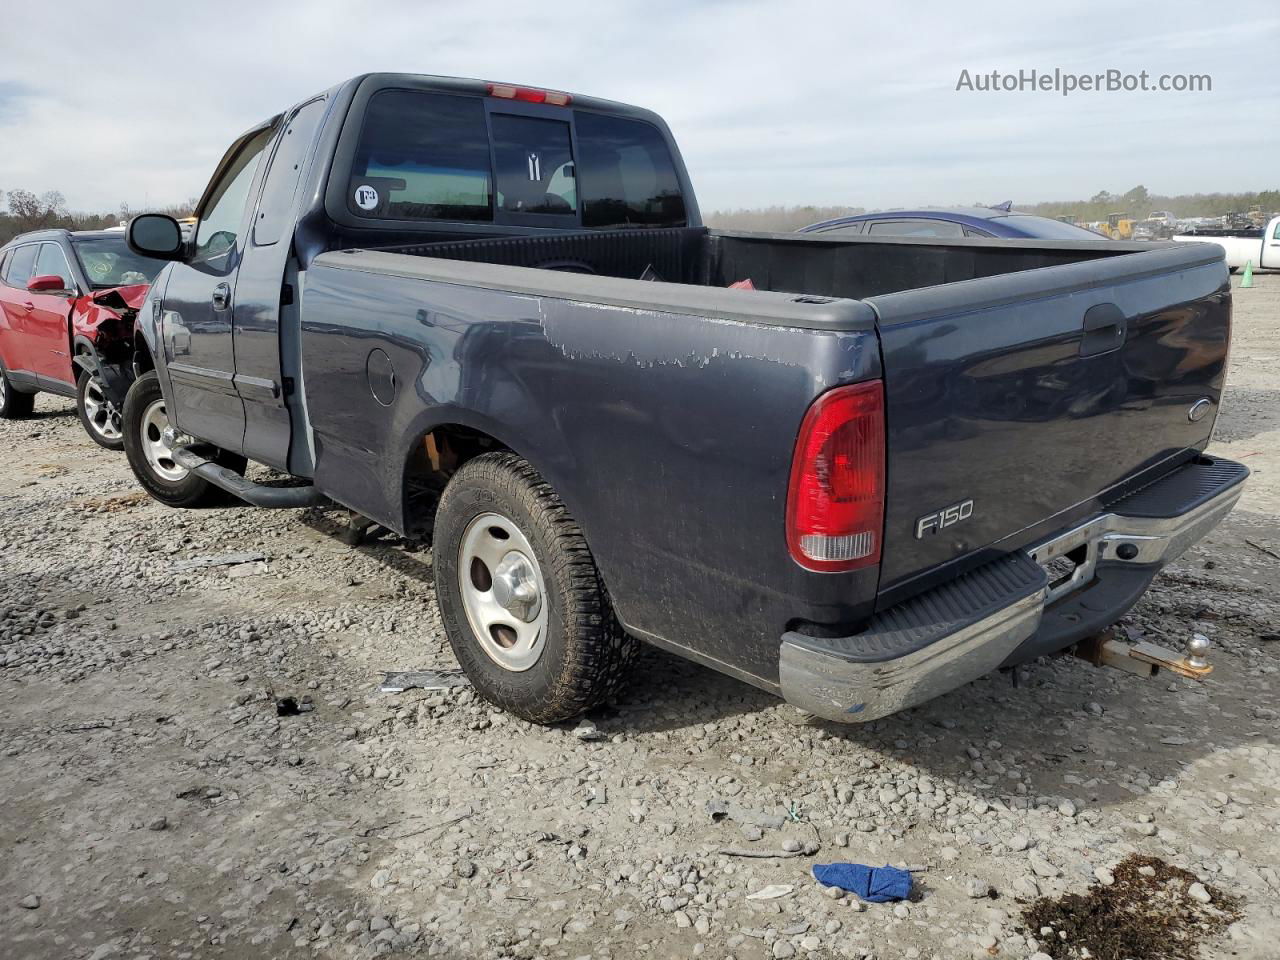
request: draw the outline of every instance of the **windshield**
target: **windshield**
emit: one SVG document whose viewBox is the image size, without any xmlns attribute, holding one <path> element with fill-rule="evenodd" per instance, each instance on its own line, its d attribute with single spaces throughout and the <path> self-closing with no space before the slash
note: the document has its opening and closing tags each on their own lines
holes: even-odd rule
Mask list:
<svg viewBox="0 0 1280 960">
<path fill-rule="evenodd" d="M 1103 240 L 1108 238 L 1075 225 L 1039 216 L 1024 214 L 1015 214 L 1004 218 L 994 218 L 1008 220 L 1011 224 L 1039 238 L 1073 240 Z"/>
<path fill-rule="evenodd" d="M 128 249 L 123 235 L 116 237 L 85 239 L 73 239 L 72 244 L 83 271 L 94 289 L 107 288 L 137 284 L 149 284 L 165 265 L 165 261 L 140 256 Z"/>
</svg>

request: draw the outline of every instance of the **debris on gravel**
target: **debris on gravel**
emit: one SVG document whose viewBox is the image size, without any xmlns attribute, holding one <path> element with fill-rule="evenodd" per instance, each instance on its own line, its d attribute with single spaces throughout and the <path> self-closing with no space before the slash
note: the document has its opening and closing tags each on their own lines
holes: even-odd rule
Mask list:
<svg viewBox="0 0 1280 960">
<path fill-rule="evenodd" d="M 1196 960 L 1200 941 L 1221 931 L 1238 918 L 1240 901 L 1200 882 L 1194 874 L 1153 857 L 1130 854 L 1113 869 L 1114 884 L 1094 883 L 1085 894 L 1072 893 L 1055 899 L 1041 898 L 1024 911 L 1023 918 L 1027 930 L 1038 933 L 1048 954 L 1056 960 L 1089 956 L 1098 960 Z"/>
</svg>

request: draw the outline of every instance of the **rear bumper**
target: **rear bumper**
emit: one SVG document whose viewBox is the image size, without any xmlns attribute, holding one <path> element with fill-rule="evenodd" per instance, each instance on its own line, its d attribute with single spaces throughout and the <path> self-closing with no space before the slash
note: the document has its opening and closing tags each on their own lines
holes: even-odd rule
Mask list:
<svg viewBox="0 0 1280 960">
<path fill-rule="evenodd" d="M 1138 600 L 1158 571 L 1219 524 L 1240 497 L 1248 469 L 1232 461 L 1203 457 L 1108 506 L 1106 511 L 1039 544 L 1015 552 L 878 614 L 863 632 L 848 637 L 816 638 L 790 631 L 781 638 L 780 687 L 785 700 L 807 711 L 830 720 L 864 723 L 934 698 L 996 669 L 1065 648 L 1118 619 Z M 1073 572 L 1051 583 L 1042 564 L 1067 555 L 1076 563 Z"/>
</svg>

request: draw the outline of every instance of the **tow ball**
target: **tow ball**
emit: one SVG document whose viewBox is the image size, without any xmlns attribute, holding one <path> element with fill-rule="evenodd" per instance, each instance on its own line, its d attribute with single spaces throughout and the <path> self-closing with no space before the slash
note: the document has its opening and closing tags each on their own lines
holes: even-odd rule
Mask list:
<svg viewBox="0 0 1280 960">
<path fill-rule="evenodd" d="M 1183 654 L 1163 646 L 1144 640 L 1132 643 L 1121 640 L 1111 631 L 1104 631 L 1077 644 L 1074 651 L 1075 655 L 1097 666 L 1110 666 L 1144 677 L 1154 677 L 1161 668 L 1193 680 L 1202 680 L 1214 670 L 1206 657 L 1212 642 L 1204 634 L 1196 633 L 1188 640 Z"/>
</svg>

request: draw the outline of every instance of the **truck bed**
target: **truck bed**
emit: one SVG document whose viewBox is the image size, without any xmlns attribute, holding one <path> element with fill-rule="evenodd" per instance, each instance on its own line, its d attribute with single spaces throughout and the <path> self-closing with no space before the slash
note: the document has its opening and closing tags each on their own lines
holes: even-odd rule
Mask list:
<svg viewBox="0 0 1280 960">
<path fill-rule="evenodd" d="M 937 285 L 1151 251 L 1152 244 L 1057 241 L 922 240 L 724 232 L 702 227 L 688 227 L 493 238 L 390 246 L 378 251 L 467 262 L 532 268 L 630 280 L 640 279 L 648 269 L 654 279 L 669 283 L 720 288 L 749 277 L 757 290 L 820 297 L 857 299 Z"/>
</svg>

